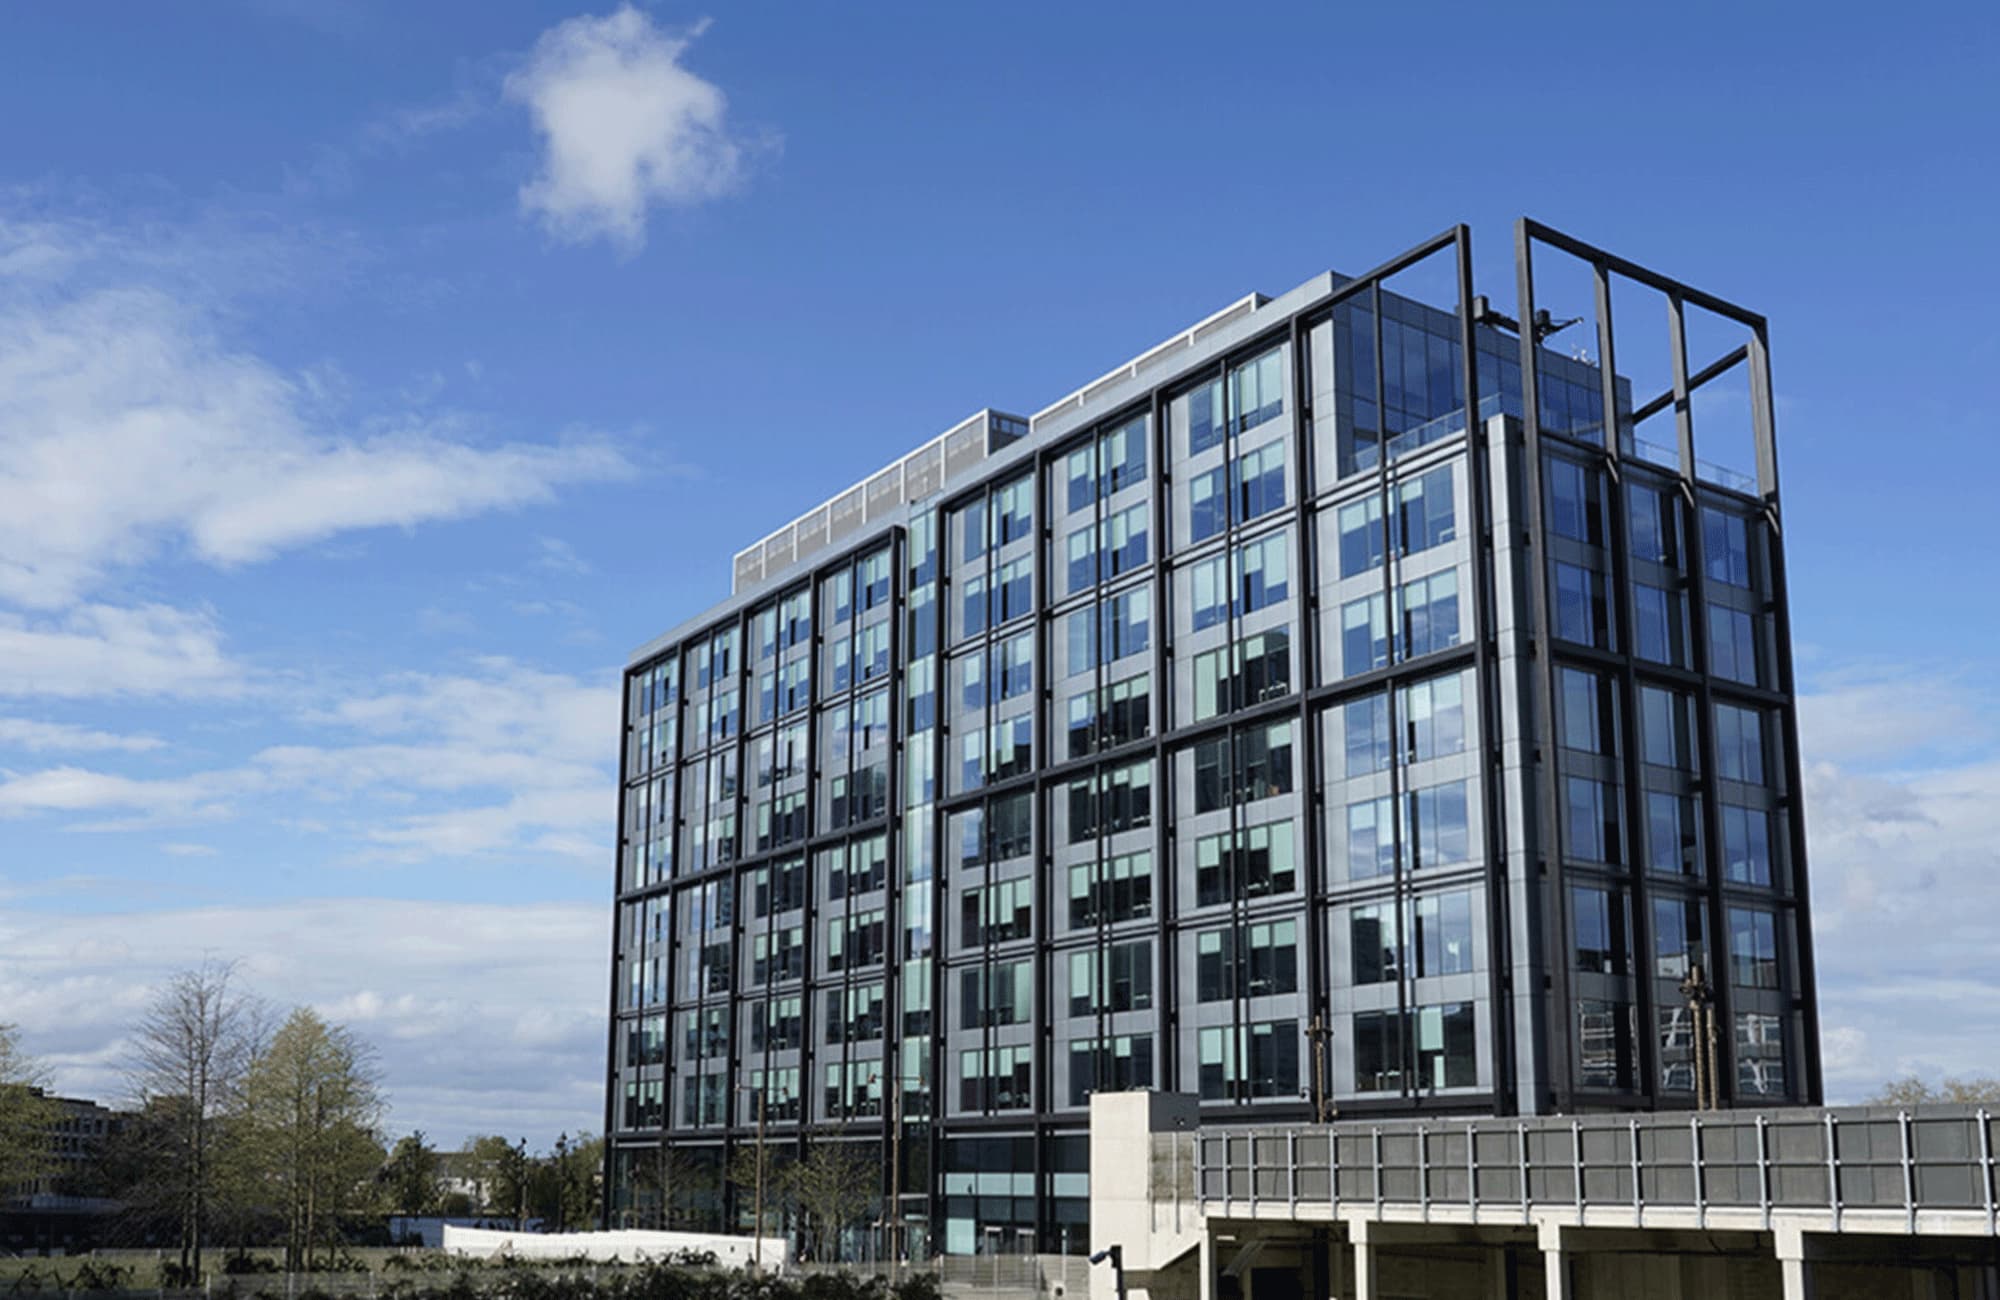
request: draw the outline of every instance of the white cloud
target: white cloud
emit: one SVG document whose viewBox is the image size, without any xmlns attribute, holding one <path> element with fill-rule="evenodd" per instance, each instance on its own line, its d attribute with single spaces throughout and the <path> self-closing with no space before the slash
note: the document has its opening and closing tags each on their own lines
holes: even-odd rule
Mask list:
<svg viewBox="0 0 2000 1300">
<path fill-rule="evenodd" d="M 1834 1100 L 1861 1100 L 1890 1078 L 1914 1072 L 1932 1080 L 1948 1074 L 2000 1074 L 2000 912 L 2000 755 L 1979 744 L 1999 720 L 1985 695 L 1952 691 L 1950 680 L 1923 674 L 1874 671 L 1801 699 L 1808 835 L 1828 1093 Z M 1862 770 L 1887 759 L 1944 751 L 1948 759 L 1899 771 Z"/>
<path fill-rule="evenodd" d="M 349 899 L 68 916 L 14 911 L 0 918 L 0 1003 L 22 1027 L 26 1046 L 52 1066 L 59 1088 L 112 1101 L 124 1095 L 130 1028 L 163 978 L 210 955 L 239 960 L 242 985 L 281 1006 L 304 1003 L 353 1028 L 380 1051 L 395 1132 L 418 1128 L 451 1146 L 470 1133 L 500 1129 L 542 1147 L 560 1131 L 601 1128 L 610 921 L 603 906 L 544 902 L 517 905 Z"/>
<path fill-rule="evenodd" d="M 67 724 L 52 723 L 30 719 L 0 717 L 0 749 L 11 749 L 33 752 L 64 752 L 75 753 L 108 751 L 143 752 L 160 748 L 165 743 L 155 736 L 119 734 Z"/>
<path fill-rule="evenodd" d="M 545 442 L 492 442 L 452 414 L 371 418 L 347 414 L 339 390 L 310 374 L 293 375 L 228 342 L 216 326 L 215 306 L 181 290 L 175 274 L 133 262 L 101 231 L 0 228 L 0 254 L 40 269 L 0 316 L 0 598 L 22 605 L 58 608 L 92 591 L 111 570 L 179 550 L 214 565 L 240 565 L 350 530 L 419 524 L 545 501 L 563 485 L 624 476 L 631 468 L 621 452 L 602 438 L 578 435 Z M 46 269 L 65 260 L 65 277 L 51 278 Z"/>
<path fill-rule="evenodd" d="M 91 603 L 58 615 L 28 616 L 0 611 L 0 696 L 109 697 L 137 695 L 204 697 L 239 695 L 250 689 L 250 671 L 224 652 L 221 632 L 211 614 L 154 604 L 127 608 Z M 0 535 L 9 527 L 0 521 Z"/>
<path fill-rule="evenodd" d="M 502 853 L 601 863 L 615 826 L 617 686 L 528 668 L 500 658 L 483 658 L 462 675 L 408 674 L 378 692 L 350 696 L 330 708 L 303 714 L 300 723 L 345 733 L 346 743 L 270 745 L 236 766 L 145 778 L 67 765 L 26 773 L 0 772 L 0 818 L 67 817 L 70 830 L 134 830 L 223 817 L 267 798 L 294 812 L 315 804 L 341 808 L 346 815 L 332 820 L 352 837 L 358 856 L 409 862 Z"/>
<path fill-rule="evenodd" d="M 543 144 L 539 173 L 520 190 L 521 205 L 556 237 L 578 243 L 602 237 L 629 254 L 644 246 L 648 209 L 655 204 L 693 204 L 728 193 L 740 180 L 744 150 L 726 123 L 726 99 L 720 88 L 682 67 L 681 59 L 705 23 L 682 36 L 666 35 L 645 14 L 628 5 L 605 17 L 579 16 L 558 24 L 541 35 L 525 64 L 506 80 L 505 95 L 528 108 Z"/>
<path fill-rule="evenodd" d="M 60 767 L 0 778 L 0 819 L 38 813 L 121 812 L 153 817 L 176 818 L 217 816 L 227 810 L 218 798 L 225 783 L 210 775 L 170 779 L 138 779 L 73 767 Z"/>
</svg>

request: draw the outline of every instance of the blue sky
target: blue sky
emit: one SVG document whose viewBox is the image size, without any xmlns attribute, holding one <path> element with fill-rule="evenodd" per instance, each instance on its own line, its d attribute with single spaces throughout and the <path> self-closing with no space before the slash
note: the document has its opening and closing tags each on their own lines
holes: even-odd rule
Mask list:
<svg viewBox="0 0 2000 1300">
<path fill-rule="evenodd" d="M 346 1018 L 381 1047 L 398 1124 L 446 1138 L 497 1127 L 535 1141 L 599 1124 L 618 669 L 630 649 L 726 592 L 728 554 L 983 406 L 1031 412 L 1248 291 L 1280 292 L 1327 268 L 1358 271 L 1461 219 L 1474 227 L 1481 292 L 1512 303 L 1511 220 L 1522 212 L 1765 312 L 1772 334 L 1806 738 L 1830 1089 L 1850 1098 L 1899 1071 L 2000 1073 L 2000 734 L 1990 533 L 2000 261 L 1993 252 L 2000 22 L 1990 6 L 1633 9 L 1464 6 L 851 6 L 597 7 L 248 1 L 195 8 L 37 6 L 12 14 L 0 63 L 0 1008 L 70 1090 L 116 1096 L 122 1031 L 160 973 L 210 954 L 241 959 L 247 983 Z"/>
</svg>

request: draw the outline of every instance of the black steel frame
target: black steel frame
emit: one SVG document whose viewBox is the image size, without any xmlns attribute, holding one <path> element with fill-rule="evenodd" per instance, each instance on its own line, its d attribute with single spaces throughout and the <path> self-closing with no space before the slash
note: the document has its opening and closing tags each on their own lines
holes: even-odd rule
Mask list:
<svg viewBox="0 0 2000 1300">
<path fill-rule="evenodd" d="M 1081 1131 L 1077 1119 L 1051 1117 L 1054 982 L 1050 966 L 1052 893 L 1049 799 L 1072 779 L 1150 757 L 1155 775 L 1154 879 L 1172 881 L 1177 871 L 1173 756 L 1204 738 L 1234 734 L 1255 723 L 1295 717 L 1305 900 L 1306 1018 L 1328 1013 L 1326 994 L 1334 982 L 1326 950 L 1333 904 L 1328 900 L 1319 723 L 1341 701 L 1386 689 L 1391 709 L 1392 744 L 1400 755 L 1401 739 L 1393 717 L 1397 684 L 1459 666 L 1476 672 L 1485 863 L 1491 1085 L 1482 1102 L 1497 1115 L 1576 1106 L 1667 1106 L 1677 1103 L 1658 1093 L 1649 1014 L 1638 1038 L 1644 1086 L 1623 1097 L 1577 1095 L 1570 1071 L 1567 1033 L 1550 1008 L 1568 1008 L 1567 877 L 1561 865 L 1554 709 L 1556 655 L 1553 653 L 1541 481 L 1543 438 L 1537 397 L 1537 343 L 1533 327 L 1520 331 L 1524 409 L 1518 435 L 1509 429 L 1501 450 L 1523 449 L 1517 471 L 1525 485 L 1513 505 L 1526 522 L 1541 781 L 1531 861 L 1509 863 L 1504 815 L 1501 649 L 1493 626 L 1494 586 L 1500 579 L 1492 509 L 1495 439 L 1480 421 L 1470 228 L 1458 224 L 1321 296 L 1201 366 L 1170 379 L 998 472 L 927 502 L 940 559 L 933 616 L 939 621 L 933 658 L 937 713 L 928 742 L 937 792 L 930 805 L 933 931 L 931 1004 L 933 1053 L 928 1111 L 901 1119 L 928 1141 L 929 1189 L 902 1188 L 904 1196 L 927 1192 L 933 1225 L 942 1225 L 944 1144 L 948 1134 L 1032 1133 L 1036 1152 L 1036 1200 L 1044 1205 L 1050 1139 Z M 1311 330 L 1348 302 L 1367 301 L 1373 318 L 1377 395 L 1382 396 L 1382 283 L 1448 250 L 1453 260 L 1465 414 L 1475 636 L 1453 649 L 1318 685 L 1320 602 L 1313 525 L 1326 508 L 1322 493 L 1309 493 L 1316 447 L 1307 359 Z M 1295 542 L 1294 691 L 1288 696 L 1173 730 L 1171 727 L 1172 573 L 1197 551 L 1167 553 L 1173 466 L 1165 411 L 1172 396 L 1205 374 L 1227 375 L 1231 365 L 1281 342 L 1291 346 L 1291 388 L 1288 415 L 1293 501 L 1283 513 Z M 1055 558 L 1046 485 L 1052 465 L 1087 441 L 1137 415 L 1149 419 L 1151 572 L 1140 581 L 1153 593 L 1149 736 L 1080 757 L 1049 762 L 1057 740 L 1047 657 L 1052 652 L 1049 599 L 1045 584 Z M 1754 501 L 1766 523 L 1777 646 L 1775 690 L 1727 685 L 1728 695 L 1778 712 L 1783 734 L 1798 1003 L 1804 1031 L 1792 1059 L 1803 1061 L 1805 1101 L 1821 1097 L 1795 709 L 1776 490 L 1765 323 L 1761 317 L 1523 218 L 1515 230 L 1520 322 L 1534 322 L 1533 247 L 1544 245 L 1587 261 L 1594 268 L 1607 430 L 1617 425 L 1609 285 L 1614 275 L 1664 292 L 1675 305 L 1673 389 L 1634 410 L 1630 423 L 1673 405 L 1680 429 L 1680 479 L 1688 510 L 1690 619 L 1704 617 L 1699 517 L 1692 508 L 1706 492 L 1736 497 L 1728 488 L 1703 482 L 1697 487 L 1690 394 L 1738 364 L 1748 362 L 1752 376 L 1760 497 Z M 1033 1112 L 955 1116 L 946 1122 L 948 1010 L 944 932 L 950 924 L 946 830 L 952 813 L 1026 790 L 1034 794 L 1037 895 L 1033 947 L 1043 978 L 1037 980 Z M 950 614 L 957 565 L 942 562 L 951 547 L 951 512 L 1022 474 L 1033 473 L 1036 513 L 1031 624 L 1035 628 L 1034 709 L 1037 751 L 1044 760 L 1034 770 L 954 796 L 949 789 Z M 907 534 L 901 526 L 867 534 L 773 587 L 765 601 L 744 605 L 726 620 L 739 633 L 735 682 L 747 716 L 754 610 L 804 588 L 814 603 L 811 647 L 814 696 L 808 711 L 808 836 L 767 854 L 751 854 L 632 893 L 622 888 L 632 678 L 668 655 L 684 655 L 721 626 L 705 627 L 628 670 L 621 695 L 620 840 L 613 880 L 618 904 L 714 879 L 735 880 L 741 872 L 785 857 L 804 855 L 809 871 L 816 850 L 880 831 L 888 837 L 883 978 L 885 982 L 884 1104 L 880 1122 L 855 1126 L 887 1143 L 899 1106 L 904 805 L 901 756 L 907 719 L 907 690 L 892 688 L 887 803 L 883 816 L 827 832 L 818 830 L 818 675 L 823 667 L 824 619 L 819 604 L 820 581 L 886 544 L 891 551 L 891 687 L 905 666 L 900 662 L 908 595 Z M 1633 663 L 1629 585 L 1624 582 L 1627 543 L 1621 491 L 1608 494 L 1616 503 L 1609 539 L 1619 580 L 1619 652 L 1603 653 L 1565 645 L 1562 657 L 1619 674 L 1626 718 L 1636 718 L 1636 673 L 1701 692 L 1703 773 L 1716 773 L 1707 675 Z M 1178 969 L 1170 944 L 1177 932 L 1173 888 L 1155 887 L 1155 988 L 1159 991 L 1157 1057 L 1163 1077 L 1178 1077 Z M 1690 376 L 1678 304 L 1691 303 L 1747 326 L 1753 342 Z M 1532 910 L 1525 922 L 1535 950 L 1526 969 L 1553 983 L 1551 996 L 1515 988 L 1509 889 L 1511 871 L 1531 872 L 1534 886 L 1522 892 Z M 1481 1097 L 1455 1094 L 1443 1104 L 1412 1088 L 1416 1044 L 1406 1035 L 1404 1096 L 1343 1103 L 1347 1115 L 1461 1111 Z M 1704 799 L 1711 953 L 1725 944 L 1718 800 Z M 618 1013 L 622 908 L 615 905 L 605 1132 L 616 1135 L 619 1036 L 627 1019 Z M 1634 978 L 1643 1012 L 1650 1012 L 1651 980 L 1638 961 L 1651 911 L 1644 904 L 1644 864 L 1633 864 Z M 808 924 L 801 985 L 805 1043 L 814 1043 L 814 926 Z M 731 1091 L 727 1124 L 687 1134 L 694 1144 L 726 1146 L 747 1139 Z M 1516 1060 L 1518 1006 L 1542 1022 L 1528 1025 L 1535 1096 L 1520 1091 L 1522 1063 Z M 1382 420 L 1375 489 L 1381 496 L 1384 530 L 1392 523 L 1387 419 Z M 738 826 L 746 833 L 748 728 L 738 727 Z M 745 1063 L 739 1059 L 739 1007 L 746 998 L 733 988 L 727 1001 L 731 1015 L 731 1084 Z M 1628 826 L 1640 826 L 1633 745 L 1625 745 Z M 1270 1122 L 1310 1118 L 1309 1102 L 1259 1104 Z M 1620 439 L 1614 431 L 1596 448 L 1614 482 L 1621 482 Z M 639 1138 L 645 1149 L 676 1134 L 670 1067 L 663 1129 Z M 1219 541 L 1205 541 L 1199 553 L 1217 546 L 1233 563 L 1240 532 L 1234 513 Z M 815 1128 L 809 1103 L 788 1137 L 800 1154 Z M 1695 664 L 1706 667 L 1705 626 L 1691 624 Z M 1384 587 L 1392 611 L 1393 550 L 1385 544 Z M 1238 644 L 1233 580 L 1229 601 L 1228 645 Z M 677 918 L 669 917 L 670 963 L 679 960 Z M 676 774 L 687 746 L 685 727 L 677 726 Z M 999 630 L 989 623 L 975 643 L 990 648 Z M 675 835 L 685 828 L 686 812 L 676 794 Z M 1391 762 L 1392 796 L 1400 791 L 1400 761 Z M 674 703 L 679 718 L 686 711 L 687 682 Z M 620 1141 L 607 1142 L 607 1179 Z M 1394 882 L 1398 915 L 1408 882 Z M 1273 516 L 1257 519 L 1259 536 L 1273 526 Z M 1090 601 L 1097 604 L 1110 583 L 1099 584 Z M 894 1185 L 892 1171 L 884 1170 L 882 1192 Z M 991 697 L 981 727 L 990 734 Z M 1301 1068 L 1312 1071 L 1309 1043 Z M 1101 498 L 1093 504 L 1094 518 L 1103 517 Z M 1101 690 L 1106 675 L 1100 665 L 1095 685 Z M 813 1086 L 802 1068 L 801 1092 Z"/>
</svg>

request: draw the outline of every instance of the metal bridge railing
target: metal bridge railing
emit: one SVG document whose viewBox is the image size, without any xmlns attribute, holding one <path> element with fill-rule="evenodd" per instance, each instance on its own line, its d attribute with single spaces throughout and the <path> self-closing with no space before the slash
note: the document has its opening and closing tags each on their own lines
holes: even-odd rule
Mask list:
<svg viewBox="0 0 2000 1300">
<path fill-rule="evenodd" d="M 1982 1214 L 1988 1235 L 2000 1235 L 1995 1155 L 2000 1146 L 2000 1116 L 1968 1106 L 1924 1106 L 1911 1110 L 1865 1108 L 1425 1120 L 1343 1123 L 1282 1129 L 1203 1128 L 1196 1141 L 1195 1197 L 1201 1208 L 1355 1204 L 1413 1206 L 1426 1219 L 1434 1206 L 1589 1209 L 1620 1206 L 1641 1214 L 1648 1207 L 1761 1211 L 1767 1227 L 1773 1209 L 1830 1210 L 1836 1226 L 1845 1210 L 1901 1211 L 1913 1232 L 1919 1212 L 1943 1210 Z"/>
</svg>

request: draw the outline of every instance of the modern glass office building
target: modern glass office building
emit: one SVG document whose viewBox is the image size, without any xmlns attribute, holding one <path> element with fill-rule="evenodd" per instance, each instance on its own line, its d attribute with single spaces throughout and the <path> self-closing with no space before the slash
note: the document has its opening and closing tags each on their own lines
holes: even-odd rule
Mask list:
<svg viewBox="0 0 2000 1300">
<path fill-rule="evenodd" d="M 1474 294 L 1470 233 L 1460 226 L 1356 279 L 1327 273 L 1278 298 L 1247 297 L 1027 420 L 987 410 L 736 555 L 731 597 L 642 648 L 627 669 L 607 1113 L 612 1222 L 748 1225 L 752 1208 L 737 1152 L 760 1140 L 781 1159 L 836 1142 L 867 1156 L 859 1226 L 903 1224 L 912 1251 L 1082 1250 L 1087 1239 L 1087 1109 L 1092 1090 L 1148 1087 L 1198 1094 L 1218 1119 L 1642 1109 L 1819 1101 L 1818 1045 L 1765 323 L 1757 315 L 1525 220 L 1516 228 L 1514 316 Z"/>
</svg>

